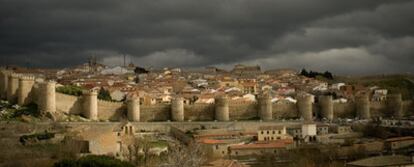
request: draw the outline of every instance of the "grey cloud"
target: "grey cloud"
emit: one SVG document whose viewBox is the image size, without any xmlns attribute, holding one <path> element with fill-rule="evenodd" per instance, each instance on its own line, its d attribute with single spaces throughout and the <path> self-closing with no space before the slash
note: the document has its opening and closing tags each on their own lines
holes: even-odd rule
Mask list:
<svg viewBox="0 0 414 167">
<path fill-rule="evenodd" d="M 333 53 L 329 50 L 345 50 L 349 48 L 358 48 L 366 52 L 354 52 L 389 59 L 391 54 L 401 55 L 394 63 L 404 63 L 414 61 L 406 55 L 412 55 L 413 51 L 407 43 L 412 36 L 413 13 L 410 9 L 414 1 L 404 0 L 389 1 L 383 0 L 371 0 L 363 1 L 317 0 L 313 1 L 303 0 L 221 0 L 205 1 L 183 0 L 129 0 L 119 1 L 105 0 L 73 1 L 39 0 L 0 0 L 0 64 L 14 64 L 47 67 L 64 67 L 79 64 L 93 54 L 100 57 L 103 62 L 117 61 L 120 54 L 129 55 L 136 64 L 143 66 L 181 66 L 185 67 L 204 66 L 219 64 L 226 65 L 242 62 L 253 62 L 271 57 L 278 59 L 283 58 L 286 62 L 282 64 L 276 62 L 272 65 L 264 62 L 270 68 L 277 68 L 281 66 L 298 67 L 300 63 L 291 62 L 299 60 L 306 66 L 314 67 L 316 62 L 310 61 L 302 61 L 301 56 L 311 53 Z M 380 67 L 370 66 L 370 72 L 374 72 Z M 394 71 L 403 71 L 408 69 L 395 67 Z M 331 64 L 341 64 L 341 59 L 336 62 L 332 60 Z M 389 16 L 385 20 L 378 19 L 385 15 Z M 337 65 L 325 66 L 335 69 Z M 388 50 L 390 44 L 396 48 Z"/>
</svg>

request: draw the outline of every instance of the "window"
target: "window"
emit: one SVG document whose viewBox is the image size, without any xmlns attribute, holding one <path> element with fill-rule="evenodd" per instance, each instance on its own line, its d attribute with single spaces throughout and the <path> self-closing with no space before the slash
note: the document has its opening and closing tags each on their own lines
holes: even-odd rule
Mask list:
<svg viewBox="0 0 414 167">
<path fill-rule="evenodd" d="M 262 132 L 261 130 L 261 134 L 264 134 L 263 130 Z"/>
<path fill-rule="evenodd" d="M 275 134 L 275 131 L 273 129 L 273 134 Z"/>
<path fill-rule="evenodd" d="M 267 134 L 269 134 L 269 131 L 267 131 Z"/>
<path fill-rule="evenodd" d="M 222 150 L 222 154 L 225 154 L 224 150 L 223 152 Z"/>
<path fill-rule="evenodd" d="M 278 131 L 279 134 L 281 134 L 281 131 Z"/>
<path fill-rule="evenodd" d="M 216 145 L 216 149 L 219 149 L 219 147 L 220 146 Z"/>
</svg>

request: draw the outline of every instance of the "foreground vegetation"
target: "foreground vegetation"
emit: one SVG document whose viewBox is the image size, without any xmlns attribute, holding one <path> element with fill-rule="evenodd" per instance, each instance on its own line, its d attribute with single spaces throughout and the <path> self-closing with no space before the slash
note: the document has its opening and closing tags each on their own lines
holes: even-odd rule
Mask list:
<svg viewBox="0 0 414 167">
<path fill-rule="evenodd" d="M 77 96 L 81 96 L 83 91 L 83 88 L 77 86 L 71 85 L 64 85 L 66 86 L 61 86 L 56 88 L 56 92 L 57 92 L 70 95 Z"/>
<path fill-rule="evenodd" d="M 88 156 L 82 157 L 78 159 L 74 160 L 75 159 L 65 159 L 58 162 L 54 164 L 54 167 L 133 167 L 135 166 L 127 162 L 116 159 L 112 157 L 104 156 L 90 155 Z"/>
</svg>

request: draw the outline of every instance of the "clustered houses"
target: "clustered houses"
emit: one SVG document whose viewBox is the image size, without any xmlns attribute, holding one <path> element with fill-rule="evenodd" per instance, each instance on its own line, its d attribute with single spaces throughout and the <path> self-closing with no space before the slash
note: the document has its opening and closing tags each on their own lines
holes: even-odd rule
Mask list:
<svg viewBox="0 0 414 167">
<path fill-rule="evenodd" d="M 182 96 L 186 104 L 197 103 L 202 103 L 209 104 L 214 102 L 214 96 L 226 94 L 230 100 L 241 102 L 254 102 L 260 94 L 270 94 L 272 103 L 296 103 L 296 94 L 300 92 L 306 92 L 315 95 L 330 94 L 334 95 L 334 102 L 339 103 L 344 103 L 348 101 L 353 101 L 354 97 L 357 92 L 366 92 L 370 91 L 372 101 L 382 101 L 386 100 L 387 94 L 387 90 L 376 87 L 367 88 L 359 85 L 348 85 L 344 83 L 339 83 L 329 84 L 323 81 L 298 75 L 296 71 L 284 69 L 278 70 L 271 70 L 263 72 L 259 66 L 236 65 L 233 70 L 227 71 L 218 69 L 213 67 L 209 67 L 203 70 L 191 70 L 185 71 L 178 68 L 166 68 L 159 70 L 155 70 L 151 69 L 148 71 L 131 63 L 126 67 L 109 67 L 92 61 L 76 67 L 60 70 L 50 70 L 46 72 L 45 70 L 23 69 L 15 67 L 17 73 L 47 74 L 46 79 L 53 79 L 58 81 L 58 85 L 74 85 L 82 87 L 86 89 L 101 89 L 108 90 L 113 101 L 123 101 L 131 96 L 138 96 L 142 104 L 147 105 L 152 105 L 160 103 L 170 103 L 172 98 L 177 95 Z"/>
</svg>

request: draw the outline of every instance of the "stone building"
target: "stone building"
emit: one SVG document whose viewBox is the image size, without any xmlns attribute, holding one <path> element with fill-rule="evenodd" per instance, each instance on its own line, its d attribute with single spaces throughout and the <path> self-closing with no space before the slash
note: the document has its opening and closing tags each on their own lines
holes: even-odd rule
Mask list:
<svg viewBox="0 0 414 167">
<path fill-rule="evenodd" d="M 414 144 L 414 137 L 408 136 L 404 137 L 402 137 L 390 138 L 386 140 L 385 141 L 385 145 L 386 149 L 390 150 L 394 150 L 402 148 L 407 148 L 405 147 L 413 146 Z"/>
<path fill-rule="evenodd" d="M 293 147 L 293 140 L 291 139 L 282 139 L 276 142 L 260 142 L 248 144 L 240 145 L 233 145 L 229 147 L 229 153 L 231 157 L 238 156 L 260 155 L 279 154 L 280 154 Z"/>
<path fill-rule="evenodd" d="M 262 126 L 261 128 L 260 126 L 257 132 L 258 132 L 258 141 L 271 141 L 284 139 L 288 139 L 293 138 L 287 134 L 286 131 L 286 127 L 284 126 Z"/>
</svg>

